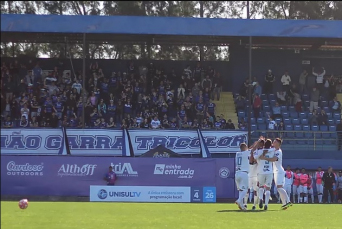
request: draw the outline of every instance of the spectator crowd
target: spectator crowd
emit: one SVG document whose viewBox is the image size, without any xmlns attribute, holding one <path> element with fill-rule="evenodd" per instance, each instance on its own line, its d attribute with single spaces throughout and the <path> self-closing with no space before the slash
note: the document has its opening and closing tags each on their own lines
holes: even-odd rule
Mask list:
<svg viewBox="0 0 342 229">
<path fill-rule="evenodd" d="M 83 77 L 81 72 L 64 71 L 57 66 L 46 74 L 38 60 L 34 67 L 16 60 L 12 63 L 2 63 L 1 72 L 1 100 L 2 128 L 21 127 L 67 127 L 76 128 L 83 127 L 83 105 L 84 107 L 84 126 L 88 128 L 148 128 L 153 129 L 168 128 L 177 129 L 181 128 L 224 129 L 236 129 L 231 120 L 226 121 L 222 115 L 217 115 L 215 111 L 216 107 L 214 99 L 219 100 L 222 87 L 222 75 L 212 67 L 204 68 L 199 61 L 196 66 L 187 66 L 182 72 L 178 73 L 173 69 L 168 72 L 152 63 L 147 66 L 138 66 L 132 61 L 124 72 L 117 71 L 105 75 L 103 69 L 97 62 L 92 63 L 86 71 L 85 82 L 85 88 L 83 88 Z"/>
</svg>

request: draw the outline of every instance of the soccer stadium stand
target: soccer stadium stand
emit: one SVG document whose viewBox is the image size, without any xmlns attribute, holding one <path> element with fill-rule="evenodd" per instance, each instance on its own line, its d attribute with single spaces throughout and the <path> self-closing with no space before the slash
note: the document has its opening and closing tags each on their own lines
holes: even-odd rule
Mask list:
<svg viewBox="0 0 342 229">
<path fill-rule="evenodd" d="M 205 129 L 226 129 L 226 122 L 224 117 L 216 117 L 214 98 L 217 100 L 220 95 L 221 76 L 219 72 L 212 68 L 197 66 L 189 66 L 184 69 L 163 69 L 158 65 L 138 66 L 132 62 L 127 66 L 118 66 L 117 69 L 126 69 L 122 71 L 115 71 L 110 74 L 105 74 L 108 70 L 103 68 L 96 62 L 90 65 L 86 77 L 86 94 L 82 95 L 82 77 L 78 71 L 74 77 L 70 71 L 57 66 L 52 70 L 43 70 L 39 62 L 31 64 L 14 60 L 9 63 L 3 62 L 1 67 L 2 83 L 2 115 L 4 119 L 2 127 L 6 128 L 17 127 L 82 127 L 81 119 L 82 113 L 82 96 L 86 101 L 86 127 L 93 128 L 171 128 L 175 129 L 184 128 L 196 128 L 200 126 Z M 159 127 L 157 119 L 161 122 Z"/>
<path fill-rule="evenodd" d="M 341 94 L 337 94 L 341 87 L 342 78 L 326 75 L 323 67 L 318 75 L 313 68 L 312 72 L 309 76 L 317 77 L 317 83 L 320 73 L 324 78 L 321 84 L 314 84 L 310 87 L 304 79 L 305 92 L 295 88 L 295 87 L 279 89 L 278 94 L 268 93 L 262 93 L 260 96 L 262 103 L 261 109 L 254 109 L 252 112 L 252 117 L 256 117 L 250 120 L 254 138 L 264 134 L 268 136 L 278 136 L 285 139 L 285 143 L 299 147 L 305 147 L 315 145 L 326 145 L 325 149 L 336 145 L 336 126 L 341 123 Z M 243 85 L 241 93 L 234 93 L 236 110 L 239 123 L 247 123 L 248 107 L 256 103 L 258 98 L 255 93 L 256 89 L 256 83 Z M 253 94 L 251 99 L 248 99 L 244 90 L 249 86 L 252 87 Z M 283 102 L 280 95 L 282 92 L 285 96 L 285 102 Z M 267 81 L 265 85 L 267 88 Z"/>
</svg>

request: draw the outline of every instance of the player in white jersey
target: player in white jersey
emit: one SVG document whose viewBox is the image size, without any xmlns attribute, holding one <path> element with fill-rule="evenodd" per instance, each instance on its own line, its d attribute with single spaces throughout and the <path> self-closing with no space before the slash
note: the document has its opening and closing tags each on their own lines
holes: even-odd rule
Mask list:
<svg viewBox="0 0 342 229">
<path fill-rule="evenodd" d="M 240 149 L 241 151 L 236 153 L 235 160 L 236 167 L 235 174 L 235 180 L 237 188 L 239 192 L 239 198 L 235 202 L 239 207 L 242 210 L 246 210 L 246 209 L 243 203 L 243 200 L 247 193 L 248 187 L 248 183 L 249 163 L 249 158 L 251 154 L 251 151 L 249 151 L 247 146 L 244 142 L 240 144 Z"/>
<path fill-rule="evenodd" d="M 250 170 L 248 176 L 249 174 L 249 191 L 253 190 L 253 192 L 254 198 L 252 210 L 255 210 L 256 207 L 255 207 L 259 200 L 258 195 L 258 189 L 259 191 L 257 176 L 258 172 L 257 167 L 258 166 L 257 161 L 253 158 L 251 156 L 250 161 Z M 258 149 L 259 150 L 263 149 L 264 145 L 264 141 L 262 137 L 256 143 L 253 147 L 252 152 L 253 152 Z"/>
<path fill-rule="evenodd" d="M 292 202 L 291 204 L 289 197 L 286 192 L 284 188 L 285 182 L 285 171 L 282 165 L 282 151 L 280 148 L 282 141 L 280 138 L 276 138 L 273 143 L 274 149 L 274 155 L 273 157 L 269 156 L 268 158 L 266 153 L 265 157 L 263 154 L 260 158 L 260 159 L 265 160 L 273 164 L 273 167 L 274 179 L 276 187 L 283 205 L 282 205 L 281 209 L 285 210 L 290 206 L 292 206 Z"/>
<path fill-rule="evenodd" d="M 259 198 L 259 208 L 263 208 L 264 201 L 263 194 L 264 196 L 264 191 L 266 188 L 265 195 L 265 203 L 264 210 L 267 210 L 269 201 L 270 199 L 270 194 L 271 196 L 270 190 L 272 186 L 273 174 L 273 164 L 268 161 L 261 158 L 262 155 L 264 159 L 265 158 L 273 158 L 274 156 L 274 149 L 270 147 L 272 146 L 272 142 L 270 139 L 266 139 L 264 149 L 260 150 L 256 150 L 253 154 L 253 156 L 257 161 L 258 165 L 257 167 L 258 173 L 257 178 L 259 185 L 259 192 L 258 190 Z"/>
<path fill-rule="evenodd" d="M 286 191 L 288 196 L 291 197 L 292 190 L 292 186 L 294 177 L 293 171 L 292 173 L 291 168 L 290 166 L 287 166 L 287 168 L 285 172 L 285 191 Z"/>
</svg>

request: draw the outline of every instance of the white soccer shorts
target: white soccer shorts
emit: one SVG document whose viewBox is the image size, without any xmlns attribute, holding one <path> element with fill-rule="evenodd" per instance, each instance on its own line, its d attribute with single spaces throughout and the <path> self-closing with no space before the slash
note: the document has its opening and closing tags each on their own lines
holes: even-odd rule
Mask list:
<svg viewBox="0 0 342 229">
<path fill-rule="evenodd" d="M 237 190 L 247 190 L 248 188 L 248 174 L 245 172 L 237 172 L 235 175 L 235 183 L 236 181 Z"/>
<path fill-rule="evenodd" d="M 308 193 L 308 189 L 307 186 L 304 186 L 300 185 L 299 188 L 299 193 L 303 193 L 306 194 Z"/>
<path fill-rule="evenodd" d="M 275 185 L 278 186 L 280 185 L 284 187 L 285 183 L 285 173 L 275 173 L 274 176 Z"/>
<path fill-rule="evenodd" d="M 253 191 L 257 191 L 258 189 L 258 184 L 257 177 L 255 176 L 253 177 L 249 177 L 249 183 L 248 187 L 250 190 L 253 189 Z"/>
<path fill-rule="evenodd" d="M 259 187 L 263 187 L 265 186 L 270 188 L 272 187 L 273 173 L 271 174 L 258 174 L 257 179 L 259 183 Z"/>
<path fill-rule="evenodd" d="M 321 184 L 316 184 L 317 194 L 321 194 L 322 196 L 323 192 L 323 185 Z"/>
<path fill-rule="evenodd" d="M 301 190 L 300 191 L 300 186 L 293 185 L 293 194 L 298 195 L 299 195 Z"/>
<path fill-rule="evenodd" d="M 291 184 L 285 184 L 284 188 L 288 196 L 290 196 L 292 192 L 292 189 Z"/>
</svg>

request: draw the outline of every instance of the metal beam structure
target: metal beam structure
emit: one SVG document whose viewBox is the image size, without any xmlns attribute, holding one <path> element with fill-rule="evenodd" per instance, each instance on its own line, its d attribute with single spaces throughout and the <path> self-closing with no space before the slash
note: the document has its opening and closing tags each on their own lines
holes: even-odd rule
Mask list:
<svg viewBox="0 0 342 229">
<path fill-rule="evenodd" d="M 92 44 L 137 44 L 135 45 L 151 43 L 153 45 L 196 46 L 206 45 L 211 46 L 224 46 L 242 44 L 249 45 L 249 37 L 245 37 L 207 36 L 197 36 L 147 35 L 112 34 L 87 34 L 87 43 Z M 1 32 L 1 42 L 6 43 L 10 42 L 19 43 L 65 43 L 66 38 L 69 44 L 83 44 L 83 34 L 75 33 L 27 33 L 11 32 Z M 339 49 L 342 48 L 342 39 L 334 38 L 298 38 L 276 37 L 253 37 L 253 47 L 274 47 L 285 46 L 294 48 L 305 45 L 309 47 L 321 44 L 322 49 L 327 48 L 331 49 L 335 48 Z"/>
</svg>

